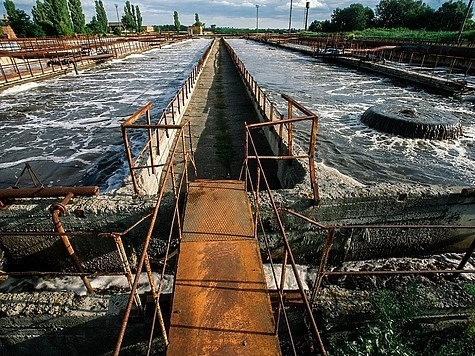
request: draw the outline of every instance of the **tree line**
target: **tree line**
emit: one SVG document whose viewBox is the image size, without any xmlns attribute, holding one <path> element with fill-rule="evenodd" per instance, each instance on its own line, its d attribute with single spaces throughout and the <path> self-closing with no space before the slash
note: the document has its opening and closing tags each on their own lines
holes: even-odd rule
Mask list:
<svg viewBox="0 0 475 356">
<path fill-rule="evenodd" d="M 466 29 L 475 29 L 474 23 L 471 19 L 473 12 L 462 0 L 457 1 L 451 0 L 444 3 L 437 9 L 432 8 L 420 0 L 381 0 L 374 10 L 359 3 L 355 3 L 345 8 L 337 8 L 332 12 L 331 20 L 317 21 L 313 21 L 309 27 L 309 30 L 315 32 L 343 32 L 363 30 L 370 28 L 384 28 L 388 29 L 403 28 L 414 30 L 445 31 L 456 31 L 460 29 L 465 19 L 468 19 L 465 26 Z"/>
<path fill-rule="evenodd" d="M 109 22 L 107 16 L 102 0 L 95 0 L 95 14 L 89 23 L 86 23 L 85 16 L 82 7 L 81 0 L 37 0 L 32 9 L 32 18 L 24 11 L 17 8 L 12 0 L 5 0 L 4 5 L 7 12 L 8 19 L 8 23 L 18 37 L 70 36 L 76 34 L 104 34 L 108 33 Z M 122 30 L 139 33 L 142 32 L 142 17 L 140 9 L 138 5 L 133 5 L 127 0 L 124 6 L 124 14 L 121 20 L 121 27 L 117 27 L 116 34 L 120 34 Z"/>
</svg>

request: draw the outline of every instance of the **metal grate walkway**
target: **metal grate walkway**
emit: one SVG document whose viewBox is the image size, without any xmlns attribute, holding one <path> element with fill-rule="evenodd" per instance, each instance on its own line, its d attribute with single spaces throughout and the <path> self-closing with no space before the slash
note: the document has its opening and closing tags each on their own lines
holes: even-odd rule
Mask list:
<svg viewBox="0 0 475 356">
<path fill-rule="evenodd" d="M 281 355 L 278 339 L 274 332 L 275 325 L 257 241 L 254 237 L 252 215 L 243 181 L 227 181 L 198 181 L 190 184 L 184 220 L 182 241 L 180 247 L 169 335 L 170 344 L 166 355 Z"/>
</svg>

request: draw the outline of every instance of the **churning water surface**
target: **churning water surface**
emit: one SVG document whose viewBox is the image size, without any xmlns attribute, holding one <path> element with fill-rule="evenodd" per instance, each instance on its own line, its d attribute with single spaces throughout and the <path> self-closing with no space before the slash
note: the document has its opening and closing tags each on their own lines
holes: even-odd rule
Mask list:
<svg viewBox="0 0 475 356">
<path fill-rule="evenodd" d="M 430 184 L 475 185 L 474 103 L 435 94 L 382 77 L 327 64 L 307 56 L 258 44 L 244 40 L 228 40 L 258 82 L 268 91 L 283 113 L 286 109 L 279 94 L 284 93 L 290 95 L 319 115 L 319 132 L 317 146 L 317 159 L 326 165 L 333 167 L 363 183 L 388 182 L 416 182 Z M 99 185 L 102 192 L 122 186 L 123 179 L 128 172 L 119 124 L 151 100 L 155 103 L 154 115 L 158 114 L 179 89 L 210 41 L 202 39 L 185 42 L 112 61 L 91 69 L 45 81 L 17 86 L 0 93 L 0 189 L 11 185 L 23 168 L 25 162 L 30 162 L 46 185 Z M 360 123 L 361 114 L 370 106 L 391 101 L 402 103 L 424 102 L 438 109 L 450 112 L 461 118 L 464 132 L 462 139 L 447 141 L 431 141 L 401 138 L 377 132 Z M 296 136 L 302 143 L 308 136 L 308 128 L 300 125 Z"/>
<path fill-rule="evenodd" d="M 0 141 L 0 189 L 12 185 L 23 168 L 25 162 L 29 162 L 44 184 L 57 186 L 64 185 L 100 185 L 102 192 L 119 187 L 128 171 L 120 126 L 128 117 L 150 101 L 154 102 L 154 118 L 177 92 L 211 41 L 202 39 L 184 42 L 115 60 L 90 69 L 48 80 L 16 86 L 0 93 L 0 130 L 2 137 Z"/>
<path fill-rule="evenodd" d="M 231 39 L 230 43 L 255 79 L 279 105 L 279 110 L 285 114 L 286 106 L 279 95 L 284 93 L 290 95 L 319 116 L 319 128 L 317 142 L 317 160 L 365 184 L 371 184 L 379 182 L 397 182 L 431 184 L 468 185 L 475 185 L 475 103 L 429 92 L 419 87 L 402 83 L 391 79 L 325 63 L 305 55 L 258 44 L 252 41 Z M 463 128 L 463 137 L 457 140 L 433 141 L 418 139 L 407 139 L 378 132 L 365 126 L 360 122 L 361 114 L 370 107 L 377 104 L 394 103 L 409 105 L 414 102 L 425 103 L 438 110 L 450 112 L 460 118 Z M 296 137 L 302 142 L 308 138 L 309 127 L 299 125 Z"/>
</svg>

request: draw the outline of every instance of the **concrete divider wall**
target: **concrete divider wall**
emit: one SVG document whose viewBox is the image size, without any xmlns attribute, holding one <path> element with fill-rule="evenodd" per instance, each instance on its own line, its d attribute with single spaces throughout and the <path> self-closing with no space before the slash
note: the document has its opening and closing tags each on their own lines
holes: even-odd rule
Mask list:
<svg viewBox="0 0 475 356">
<path fill-rule="evenodd" d="M 239 58 L 230 45 L 225 41 L 226 47 L 233 60 L 238 71 L 245 85 L 246 91 L 251 100 L 258 118 L 259 122 L 271 122 L 283 119 L 285 118 L 278 110 L 275 104 L 271 102 L 265 93 L 247 70 L 244 64 Z M 277 160 L 277 170 L 276 174 L 281 186 L 287 189 L 294 188 L 296 184 L 310 181 L 308 175 L 308 165 L 306 161 L 295 159 L 291 164 L 289 160 Z M 278 126 L 261 128 L 274 155 L 277 156 L 283 156 L 288 154 L 288 141 L 287 143 L 288 131 L 286 125 L 280 125 Z M 303 151 L 299 146 L 294 143 L 294 153 L 298 151 Z M 280 132 L 275 131 L 277 127 Z"/>
<path fill-rule="evenodd" d="M 164 167 L 166 167 L 167 162 L 173 142 L 178 139 L 177 135 L 180 131 L 176 129 L 170 129 L 166 130 L 159 130 L 154 133 L 151 138 L 151 148 L 146 156 L 138 162 L 139 165 L 152 166 L 152 161 L 156 167 L 153 174 L 150 168 L 141 170 L 137 177 L 140 194 L 151 195 L 157 194 L 160 188 L 161 175 Z M 191 99 L 196 84 L 208 59 L 211 48 L 217 44 L 216 40 L 213 40 L 200 59 L 197 65 L 195 65 L 185 82 L 174 97 L 165 108 L 156 124 L 165 125 L 179 125 L 183 124 L 182 119 Z"/>
</svg>

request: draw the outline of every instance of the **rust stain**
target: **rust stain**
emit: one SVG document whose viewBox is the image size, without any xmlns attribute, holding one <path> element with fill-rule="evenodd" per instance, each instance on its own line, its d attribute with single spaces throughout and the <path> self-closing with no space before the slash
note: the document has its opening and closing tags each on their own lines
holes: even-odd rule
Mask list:
<svg viewBox="0 0 475 356">
<path fill-rule="evenodd" d="M 235 181 L 199 181 L 190 185 L 183 230 L 183 238 L 180 251 L 169 335 L 170 339 L 167 355 L 222 355 L 227 353 L 234 355 L 281 355 L 278 339 L 274 332 L 274 320 L 257 241 L 253 236 L 254 229 L 250 207 L 243 182 Z"/>
</svg>

